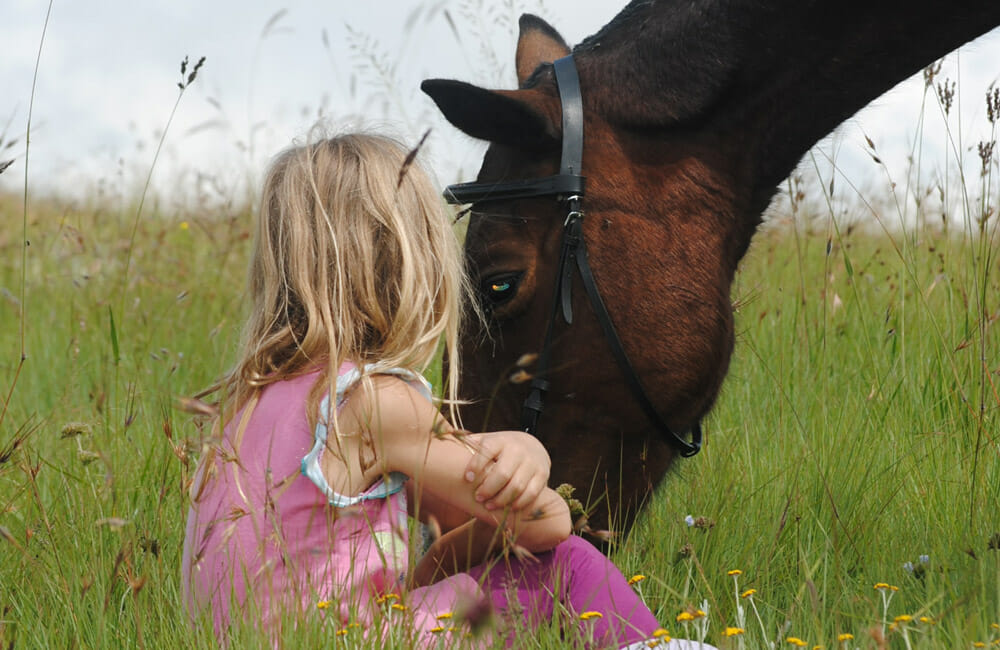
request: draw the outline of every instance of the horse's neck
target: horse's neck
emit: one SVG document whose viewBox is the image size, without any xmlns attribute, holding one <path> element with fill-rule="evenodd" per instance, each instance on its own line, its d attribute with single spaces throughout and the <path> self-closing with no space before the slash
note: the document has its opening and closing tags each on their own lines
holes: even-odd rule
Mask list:
<svg viewBox="0 0 1000 650">
<path fill-rule="evenodd" d="M 614 122 L 635 127 L 711 131 L 732 142 L 744 164 L 755 195 L 769 199 L 776 185 L 792 170 L 804 153 L 817 141 L 860 108 L 917 70 L 1000 23 L 1000 2 L 977 0 L 918 2 L 891 0 L 834 1 L 786 0 L 764 2 L 749 0 L 663 1 L 635 0 L 611 24 L 578 47 L 581 75 L 592 77 L 593 87 L 607 89 L 593 99 L 594 108 Z M 628 101 L 621 101 L 623 82 L 629 84 Z"/>
</svg>

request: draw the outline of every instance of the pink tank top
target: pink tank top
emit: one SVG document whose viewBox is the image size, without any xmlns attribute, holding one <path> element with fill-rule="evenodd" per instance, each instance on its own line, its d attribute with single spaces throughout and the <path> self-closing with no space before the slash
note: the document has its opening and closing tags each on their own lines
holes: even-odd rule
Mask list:
<svg viewBox="0 0 1000 650">
<path fill-rule="evenodd" d="M 450 627 L 447 617 L 458 601 L 476 597 L 479 591 L 475 581 L 465 573 L 427 587 L 403 593 L 410 554 L 405 475 L 393 474 L 353 498 L 333 493 L 319 470 L 319 459 L 326 445 L 327 428 L 323 416 L 314 430 L 310 430 L 306 409 L 307 396 L 319 373 L 313 373 L 266 386 L 250 415 L 239 450 L 234 448 L 236 431 L 245 414 L 242 410 L 225 426 L 219 452 L 211 466 L 200 466 L 191 492 L 198 496 L 189 509 L 182 565 L 184 595 L 193 617 L 210 610 L 217 635 L 222 639 L 231 620 L 261 621 L 262 627 L 276 633 L 282 620 L 294 620 L 283 612 L 299 612 L 336 627 L 341 633 L 364 635 L 391 625 L 423 644 L 439 643 Z M 335 402 L 338 409 L 360 373 L 352 364 L 340 368 Z M 383 370 L 415 382 L 419 378 L 408 370 Z M 321 406 L 321 415 L 329 407 L 327 398 Z"/>
</svg>

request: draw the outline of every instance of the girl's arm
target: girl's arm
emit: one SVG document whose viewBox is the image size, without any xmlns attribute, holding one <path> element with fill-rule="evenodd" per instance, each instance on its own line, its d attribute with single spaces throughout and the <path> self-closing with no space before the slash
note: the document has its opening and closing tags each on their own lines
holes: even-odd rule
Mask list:
<svg viewBox="0 0 1000 650">
<path fill-rule="evenodd" d="M 405 382 L 392 376 L 376 376 L 368 386 L 360 385 L 341 413 L 342 422 L 350 426 L 350 418 L 354 418 L 357 428 L 368 432 L 376 449 L 377 462 L 371 470 L 373 479 L 387 472 L 400 471 L 410 477 L 416 499 L 427 493 L 432 497 L 414 507 L 439 519 L 456 520 L 456 510 L 491 527 L 502 529 L 519 545 L 532 552 L 549 550 L 568 537 L 571 532 L 569 510 L 564 500 L 546 486 L 535 499 L 520 510 L 489 510 L 475 498 L 475 484 L 465 480 L 465 471 L 476 450 L 461 432 L 456 432 L 428 401 Z M 473 540 L 480 546 L 484 535 L 476 534 Z M 502 438 L 493 441 L 502 450 Z"/>
<path fill-rule="evenodd" d="M 470 447 L 471 456 L 464 473 L 466 481 L 473 487 L 476 501 L 483 504 L 488 511 L 508 507 L 512 511 L 523 510 L 533 503 L 547 485 L 551 466 L 550 458 L 538 439 L 522 431 L 502 431 L 474 434 L 462 431 L 453 433 Z M 426 514 L 433 512 L 434 524 L 446 532 L 469 521 L 470 514 L 436 499 L 430 492 L 424 491 L 419 495 L 421 508 L 412 513 L 424 522 L 431 523 Z"/>
</svg>

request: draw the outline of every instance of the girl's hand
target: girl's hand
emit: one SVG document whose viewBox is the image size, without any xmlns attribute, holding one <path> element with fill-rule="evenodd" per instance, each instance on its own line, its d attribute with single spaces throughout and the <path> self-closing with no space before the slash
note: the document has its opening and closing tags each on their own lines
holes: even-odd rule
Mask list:
<svg viewBox="0 0 1000 650">
<path fill-rule="evenodd" d="M 509 507 L 514 511 L 523 509 L 535 501 L 547 485 L 551 466 L 551 459 L 538 439 L 524 432 L 516 431 L 502 431 L 480 434 L 468 434 L 464 437 L 475 451 L 465 470 L 465 479 L 474 486 L 476 501 L 483 504 L 487 510 Z"/>
</svg>

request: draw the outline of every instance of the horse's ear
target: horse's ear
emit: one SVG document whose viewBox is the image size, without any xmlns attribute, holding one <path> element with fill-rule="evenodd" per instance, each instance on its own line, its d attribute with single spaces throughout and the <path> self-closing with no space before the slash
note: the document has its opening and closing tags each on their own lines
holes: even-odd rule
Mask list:
<svg viewBox="0 0 1000 650">
<path fill-rule="evenodd" d="M 569 54 L 571 50 L 558 32 L 544 20 L 532 14 L 523 14 L 519 20 L 519 36 L 515 58 L 516 71 L 519 86 L 523 87 L 526 81 L 540 64 L 552 62 Z"/>
<path fill-rule="evenodd" d="M 546 151 L 559 143 L 560 131 L 546 113 L 546 98 L 535 90 L 492 91 L 463 82 L 452 80 L 431 79 L 422 82 L 421 89 L 432 98 L 449 122 L 462 131 L 475 138 L 510 146 L 525 151 Z"/>
</svg>

